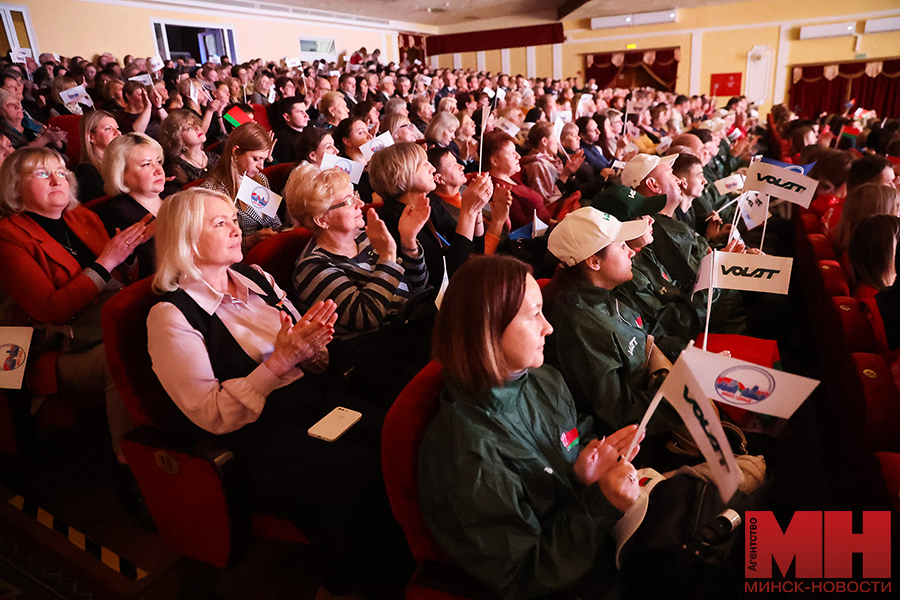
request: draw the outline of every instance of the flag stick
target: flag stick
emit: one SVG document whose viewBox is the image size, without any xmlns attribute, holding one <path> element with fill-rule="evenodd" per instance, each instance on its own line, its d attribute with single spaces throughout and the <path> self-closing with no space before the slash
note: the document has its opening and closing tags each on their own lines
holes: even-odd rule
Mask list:
<svg viewBox="0 0 900 600">
<path fill-rule="evenodd" d="M 767 194 L 765 194 L 766 198 L 766 206 L 765 217 L 763 225 L 763 230 L 759 248 L 761 252 L 762 250 L 766 234 L 767 223 L 769 216 L 769 210 L 770 196 Z"/>
<path fill-rule="evenodd" d="M 643 417 L 641 422 L 627 451 L 624 455 L 626 460 L 630 460 L 630 457 L 636 446 L 651 417 L 660 403 L 663 397 L 662 389 L 659 389 L 656 393 Z"/>
<path fill-rule="evenodd" d="M 712 268 L 710 271 L 710 283 L 708 291 L 707 309 L 707 313 L 704 332 L 703 350 L 706 351 L 707 347 L 710 320 L 712 304 L 712 299 L 714 292 L 714 285 L 716 277 L 716 271 L 718 259 L 718 252 L 713 250 L 713 261 Z"/>
<path fill-rule="evenodd" d="M 496 98 L 496 93 L 493 99 L 492 99 L 489 107 L 484 107 L 491 109 L 486 111 L 483 110 L 479 147 L 479 172 L 485 172 L 482 165 L 483 149 L 483 140 L 487 123 L 489 116 L 493 109 L 493 105 Z"/>
</svg>

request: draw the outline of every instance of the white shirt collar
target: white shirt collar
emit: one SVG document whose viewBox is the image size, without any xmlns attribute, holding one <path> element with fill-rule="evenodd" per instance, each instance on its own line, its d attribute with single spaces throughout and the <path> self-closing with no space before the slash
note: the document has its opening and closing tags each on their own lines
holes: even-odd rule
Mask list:
<svg viewBox="0 0 900 600">
<path fill-rule="evenodd" d="M 179 285 L 207 314 L 213 315 L 221 304 L 226 294 L 213 288 L 204 280 L 189 278 Z M 236 286 L 237 292 L 236 299 L 246 304 L 249 299 L 249 293 L 252 292 L 259 296 L 265 296 L 265 293 L 255 282 L 229 267 L 228 275 Z"/>
</svg>

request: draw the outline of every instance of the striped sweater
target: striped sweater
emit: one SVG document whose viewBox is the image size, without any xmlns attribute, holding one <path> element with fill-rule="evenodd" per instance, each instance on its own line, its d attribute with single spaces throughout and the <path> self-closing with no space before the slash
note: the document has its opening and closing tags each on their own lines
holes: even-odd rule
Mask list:
<svg viewBox="0 0 900 600">
<path fill-rule="evenodd" d="M 411 258 L 400 251 L 398 263 L 380 259 L 363 231 L 356 240 L 358 250 L 357 255 L 351 258 L 331 253 L 318 246 L 314 238 L 298 257 L 294 273 L 294 288 L 300 310 L 306 310 L 318 301 L 330 299 L 336 302 L 338 318 L 335 328 L 336 339 L 345 339 L 376 328 L 391 314 L 400 313 L 408 300 L 426 288 L 428 275 L 421 246 L 418 258 Z"/>
</svg>

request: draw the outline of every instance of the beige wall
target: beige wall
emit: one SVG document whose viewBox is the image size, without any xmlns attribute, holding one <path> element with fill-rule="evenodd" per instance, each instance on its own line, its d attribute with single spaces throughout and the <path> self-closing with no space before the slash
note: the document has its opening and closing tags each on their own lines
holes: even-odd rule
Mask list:
<svg viewBox="0 0 900 600">
<path fill-rule="evenodd" d="M 369 51 L 382 47 L 384 30 L 305 22 L 297 20 L 272 17 L 261 18 L 237 13 L 204 14 L 200 9 L 183 11 L 122 6 L 73 0 L 28 0 L 27 4 L 39 47 L 42 51 L 89 57 L 104 51 L 110 51 L 121 60 L 124 55 L 153 56 L 156 52 L 151 19 L 160 19 L 199 25 L 219 25 L 233 28 L 239 60 L 247 60 L 258 57 L 271 59 L 296 56 L 299 52 L 299 35 L 334 38 L 338 53 L 351 52 L 364 45 Z M 392 60 L 394 32 L 389 32 L 382 55 L 386 61 Z"/>
</svg>

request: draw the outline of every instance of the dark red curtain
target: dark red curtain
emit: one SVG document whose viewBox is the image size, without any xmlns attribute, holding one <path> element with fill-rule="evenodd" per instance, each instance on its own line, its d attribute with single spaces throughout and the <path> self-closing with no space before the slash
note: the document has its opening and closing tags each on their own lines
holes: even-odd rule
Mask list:
<svg viewBox="0 0 900 600">
<path fill-rule="evenodd" d="M 586 69 L 585 80 L 592 78 L 596 81 L 598 88 L 610 87 L 612 83 L 625 67 L 642 67 L 665 91 L 674 91 L 677 78 L 677 70 L 680 57 L 680 48 L 666 48 L 653 50 L 637 50 L 626 52 L 597 54 L 586 57 L 588 65 Z"/>
<path fill-rule="evenodd" d="M 856 106 L 875 111 L 881 117 L 895 118 L 900 116 L 900 59 L 884 60 L 882 71 L 877 77 L 870 77 L 864 75 L 850 81 L 850 97 L 856 101 Z"/>
<path fill-rule="evenodd" d="M 549 24 L 505 29 L 499 29 L 454 34 L 434 35 L 426 37 L 426 48 L 428 56 L 454 53 L 492 50 L 563 43 L 565 38 L 562 22 Z"/>
<path fill-rule="evenodd" d="M 893 118 L 900 116 L 900 59 L 891 60 L 844 63 L 829 66 L 837 66 L 837 74 L 829 81 L 825 76 L 825 70 L 829 67 L 824 65 L 799 65 L 794 67 L 793 75 L 794 80 L 789 93 L 789 107 L 803 118 L 815 118 L 822 113 L 842 113 L 850 100 L 855 100 L 855 106 L 870 110 L 875 110 L 879 116 Z M 883 66 L 880 74 L 871 78 L 865 70 L 874 62 L 881 62 Z"/>
</svg>

